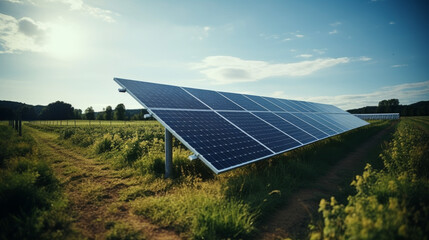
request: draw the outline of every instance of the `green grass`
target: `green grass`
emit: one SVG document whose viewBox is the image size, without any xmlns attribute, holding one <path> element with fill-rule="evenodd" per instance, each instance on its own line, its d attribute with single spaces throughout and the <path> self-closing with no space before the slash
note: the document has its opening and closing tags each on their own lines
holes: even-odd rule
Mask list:
<svg viewBox="0 0 429 240">
<path fill-rule="evenodd" d="M 137 215 L 141 215 L 162 226 L 172 227 L 187 238 L 204 239 L 249 238 L 255 234 L 262 221 L 272 213 L 275 208 L 283 204 L 293 192 L 309 184 L 357 146 L 390 124 L 385 121 L 374 121 L 371 125 L 321 141 L 279 156 L 253 164 L 219 175 L 214 175 L 200 160 L 190 161 L 186 158 L 191 154 L 178 141 L 174 140 L 173 165 L 173 179 L 163 179 L 164 167 L 164 128 L 155 121 L 142 121 L 135 125 L 90 125 L 70 126 L 33 123 L 28 125 L 47 133 L 54 133 L 58 136 L 56 142 L 66 147 L 75 149 L 85 155 L 98 158 L 118 170 L 127 178 L 139 178 L 141 184 L 130 187 L 120 192 L 120 201 L 128 202 Z M 91 200 L 96 202 L 98 197 L 103 197 L 96 194 L 98 187 L 89 188 L 88 192 L 94 191 L 96 198 Z"/>
<path fill-rule="evenodd" d="M 10 127 L 6 126 L 2 123 L 0 126 L 0 158 L 1 162 L 0 171 L 0 239 L 60 239 L 75 238 L 76 236 L 71 227 L 72 220 L 69 216 L 67 212 L 68 201 L 63 195 L 58 181 L 55 177 L 52 170 L 43 157 L 39 154 L 37 146 L 35 142 L 29 135 L 25 133 L 25 129 L 22 137 L 17 136 L 17 133 Z"/>
<path fill-rule="evenodd" d="M 341 204 L 333 197 L 328 201 L 322 198 L 319 210 L 323 217 L 323 223 L 318 226 L 313 226 L 313 231 L 309 237 L 313 239 L 426 239 L 429 231 L 429 203 L 429 135 L 426 130 L 429 124 L 429 117 L 419 117 L 415 118 L 403 118 L 398 125 L 392 139 L 384 146 L 380 159 L 383 164 L 381 169 L 374 169 L 369 163 L 366 167 L 364 172 L 356 177 L 352 184 L 357 192 L 347 198 L 347 202 Z"/>
</svg>

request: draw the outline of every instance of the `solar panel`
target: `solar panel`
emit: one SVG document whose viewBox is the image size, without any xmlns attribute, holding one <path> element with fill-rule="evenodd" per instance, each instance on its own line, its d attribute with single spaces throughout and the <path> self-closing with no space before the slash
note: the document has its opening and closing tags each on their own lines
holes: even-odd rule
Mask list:
<svg viewBox="0 0 429 240">
<path fill-rule="evenodd" d="M 115 78 L 114 80 L 148 110 L 150 114 L 210 168 L 216 173 L 220 173 L 303 146 L 316 141 L 368 124 L 368 123 L 332 105 L 242 94 L 213 91 Z"/>
</svg>

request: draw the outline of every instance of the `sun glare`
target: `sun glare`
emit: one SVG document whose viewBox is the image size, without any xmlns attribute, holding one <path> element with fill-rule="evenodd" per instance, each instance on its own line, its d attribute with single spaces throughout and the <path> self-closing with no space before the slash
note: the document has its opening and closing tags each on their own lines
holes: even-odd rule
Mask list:
<svg viewBox="0 0 429 240">
<path fill-rule="evenodd" d="M 83 35 L 81 31 L 75 26 L 68 25 L 60 25 L 62 26 L 57 25 L 52 27 L 49 36 L 48 42 L 46 46 L 47 52 L 54 57 L 65 60 L 72 60 L 78 58 L 82 56 L 84 52 L 83 47 L 84 46 L 83 41 Z"/>
</svg>

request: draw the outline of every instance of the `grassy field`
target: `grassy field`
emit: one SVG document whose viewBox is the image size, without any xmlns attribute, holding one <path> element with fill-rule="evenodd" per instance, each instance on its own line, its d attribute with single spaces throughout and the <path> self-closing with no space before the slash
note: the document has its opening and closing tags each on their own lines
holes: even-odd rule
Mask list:
<svg viewBox="0 0 429 240">
<path fill-rule="evenodd" d="M 330 200 L 322 199 L 320 203 L 319 211 L 322 215 L 323 222 L 311 227 L 313 231 L 310 235 L 310 239 L 397 239 L 428 239 L 429 225 L 429 117 L 414 117 L 412 118 L 402 118 L 391 140 L 384 146 L 380 158 L 384 167 L 376 170 L 368 163 L 363 173 L 355 177 L 350 185 L 355 189 L 354 194 L 348 196 L 346 203 L 340 203 L 332 196 Z"/>
<path fill-rule="evenodd" d="M 40 161 L 49 170 L 56 187 L 42 195 L 56 195 L 48 201 L 57 201 L 61 208 L 40 208 L 46 212 L 55 211 L 58 215 L 59 220 L 52 220 L 60 233 L 57 238 L 74 238 L 79 237 L 118 239 L 172 239 L 176 238 L 211 239 L 221 239 L 225 238 L 240 239 L 255 237 L 259 229 L 275 210 L 283 205 L 293 193 L 309 184 L 327 171 L 351 151 L 375 134 L 390 126 L 390 121 L 374 121 L 371 125 L 330 138 L 273 158 L 219 175 L 214 175 L 201 161 L 190 161 L 186 158 L 191 154 L 175 139 L 173 155 L 173 179 L 163 179 L 164 167 L 164 128 L 155 121 L 125 122 L 92 121 L 91 125 L 86 121 L 73 122 L 69 121 L 68 125 L 63 123 L 35 122 L 24 124 L 23 138 L 18 138 L 9 126 L 2 125 L 2 168 L 1 189 L 1 201 L 11 201 L 9 195 L 11 178 L 22 175 L 22 170 L 17 170 L 16 162 L 23 161 L 37 165 Z M 1 228 L 14 224 L 19 233 L 28 226 L 11 220 L 25 218 L 5 211 L 1 219 Z M 26 221 L 41 233 L 52 239 L 52 225 L 40 226 L 40 220 Z M 404 122 L 419 122 L 427 128 L 427 118 L 411 118 Z M 40 174 L 37 167 L 30 167 L 36 180 Z M 11 232 L 6 232 L 4 237 L 13 236 Z M 15 140 L 8 141 L 10 135 Z M 37 211 L 34 216 L 41 215 Z M 37 183 L 33 188 L 38 189 Z"/>
</svg>

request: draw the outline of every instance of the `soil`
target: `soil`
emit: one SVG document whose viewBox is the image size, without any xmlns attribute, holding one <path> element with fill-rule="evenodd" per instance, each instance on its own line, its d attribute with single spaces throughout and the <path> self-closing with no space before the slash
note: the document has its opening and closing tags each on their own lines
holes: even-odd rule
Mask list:
<svg viewBox="0 0 429 240">
<path fill-rule="evenodd" d="M 365 158 L 374 147 L 380 144 L 384 136 L 389 133 L 390 128 L 386 128 L 377 134 L 368 141 L 363 143 L 352 152 L 342 159 L 323 176 L 316 180 L 314 184 L 307 188 L 300 190 L 291 196 L 283 208 L 278 209 L 273 216 L 264 223 L 259 234 L 256 239 L 264 239 L 266 240 L 281 239 L 290 237 L 307 238 L 302 234 L 307 232 L 307 226 L 316 215 L 318 210 L 319 204 L 321 198 L 328 198 L 339 191 L 339 185 L 344 182 L 344 173 L 351 172 L 362 165 L 361 160 Z"/>
<path fill-rule="evenodd" d="M 134 180 L 123 176 L 117 171 L 110 169 L 109 164 L 105 163 L 94 158 L 89 158 L 80 153 L 75 149 L 71 149 L 58 144 L 52 134 L 47 134 L 31 128 L 32 134 L 41 147 L 41 153 L 47 155 L 52 161 L 52 166 L 56 176 L 60 181 L 69 202 L 70 212 L 74 220 L 73 225 L 82 238 L 93 239 L 105 239 L 112 224 L 118 223 L 122 223 L 126 224 L 136 231 L 141 233 L 145 239 L 165 240 L 163 239 L 181 239 L 179 235 L 171 229 L 165 229 L 153 224 L 147 219 L 141 216 L 135 215 L 130 208 L 128 202 L 119 200 L 119 195 L 120 191 L 134 185 L 139 184 Z"/>
</svg>

